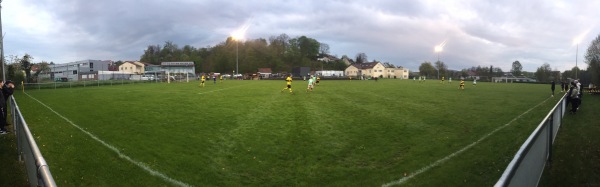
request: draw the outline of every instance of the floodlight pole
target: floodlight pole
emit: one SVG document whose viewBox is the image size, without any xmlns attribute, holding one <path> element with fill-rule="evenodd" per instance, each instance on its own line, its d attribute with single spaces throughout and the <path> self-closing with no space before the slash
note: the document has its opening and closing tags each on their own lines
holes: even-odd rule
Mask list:
<svg viewBox="0 0 600 187">
<path fill-rule="evenodd" d="M 577 64 L 578 58 L 578 44 L 577 42 L 576 51 L 576 69 L 575 76 L 576 74 L 575 79 L 578 79 L 578 68 Z"/>
<path fill-rule="evenodd" d="M 437 52 L 438 60 L 439 61 L 437 61 L 440 66 L 441 64 L 439 57 L 439 52 Z M 437 74 L 437 79 L 439 79 L 439 71 L 440 67 L 437 67 L 437 71 L 438 69 L 437 73 L 438 75 Z"/>
<path fill-rule="evenodd" d="M 1 13 L 1 6 L 2 0 L 0 0 L 0 34 L 2 34 L 2 38 L 0 40 L 0 61 L 2 64 L 2 69 L 3 81 L 7 80 L 6 79 L 6 75 L 4 59 L 4 50 L 3 43 L 4 35 L 2 31 Z"/>
<path fill-rule="evenodd" d="M 239 73 L 239 68 L 238 70 L 239 66 L 239 53 L 238 44 L 239 42 L 236 38 L 236 73 L 240 74 Z M 235 72 L 234 75 L 232 76 L 235 76 Z"/>
</svg>

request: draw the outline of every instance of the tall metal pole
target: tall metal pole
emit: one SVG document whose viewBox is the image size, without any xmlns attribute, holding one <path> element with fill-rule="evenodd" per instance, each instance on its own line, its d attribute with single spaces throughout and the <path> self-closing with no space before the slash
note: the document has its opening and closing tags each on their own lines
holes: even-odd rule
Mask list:
<svg viewBox="0 0 600 187">
<path fill-rule="evenodd" d="M 239 41 L 237 39 L 236 41 L 236 73 L 239 74 L 239 68 L 238 70 L 239 64 L 239 54 L 238 45 Z M 234 75 L 235 77 L 235 74 Z"/>
<path fill-rule="evenodd" d="M 441 63 L 439 59 L 439 52 L 437 53 L 438 59 L 438 64 L 441 65 Z M 440 67 L 437 67 L 438 73 L 437 79 L 439 79 L 439 71 Z"/>
<path fill-rule="evenodd" d="M 575 71 L 576 75 L 576 79 L 578 79 L 578 68 L 577 64 L 578 58 L 578 45 L 577 43 L 576 52 L 576 73 Z"/>
<path fill-rule="evenodd" d="M 4 35 L 2 31 L 1 13 L 1 6 L 2 0 L 0 0 L 0 34 L 2 34 L 2 38 L 0 40 L 0 61 L 2 64 L 2 69 L 3 81 L 7 80 L 6 79 L 6 75 L 4 59 L 4 50 L 3 43 Z"/>
</svg>

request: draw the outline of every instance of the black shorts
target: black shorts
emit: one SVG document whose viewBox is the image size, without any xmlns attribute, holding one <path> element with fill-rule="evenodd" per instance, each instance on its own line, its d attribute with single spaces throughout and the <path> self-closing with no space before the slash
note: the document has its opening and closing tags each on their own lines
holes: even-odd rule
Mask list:
<svg viewBox="0 0 600 187">
<path fill-rule="evenodd" d="M 202 82 L 201 80 L 201 83 L 205 83 L 204 79 Z"/>
<path fill-rule="evenodd" d="M 287 85 L 287 88 L 291 88 L 291 85 Z"/>
<path fill-rule="evenodd" d="M 319 80 L 317 80 L 316 83 L 319 83 Z"/>
</svg>

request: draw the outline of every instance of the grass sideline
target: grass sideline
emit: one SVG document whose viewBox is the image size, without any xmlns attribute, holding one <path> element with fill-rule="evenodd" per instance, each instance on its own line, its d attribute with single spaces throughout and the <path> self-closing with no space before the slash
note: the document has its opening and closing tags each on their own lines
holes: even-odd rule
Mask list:
<svg viewBox="0 0 600 187">
<path fill-rule="evenodd" d="M 0 159 L 2 159 L 0 167 L 0 186 L 10 186 L 14 187 L 21 186 L 29 186 L 25 169 L 23 162 L 18 161 L 17 152 L 17 140 L 14 132 L 13 131 L 13 124 L 6 127 L 10 132 L 10 134 L 0 135 Z M 9 116 L 10 119 L 10 113 Z"/>
<path fill-rule="evenodd" d="M 549 97 L 549 85 L 479 83 L 475 88 L 468 83 L 465 91 L 458 90 L 458 82 L 443 85 L 436 81 L 421 83 L 406 80 L 354 81 L 322 81 L 314 93 L 305 93 L 306 82 L 294 81 L 295 95 L 279 92 L 286 84 L 282 81 L 229 81 L 215 85 L 210 82 L 203 88 L 198 88 L 198 82 L 169 84 L 143 84 L 64 89 L 31 90 L 27 92 L 76 124 L 116 148 L 122 153 L 170 177 L 197 186 L 368 186 L 385 184 L 424 167 L 461 149 L 508 122 Z M 125 160 L 22 93 L 15 93 L 16 98 L 58 185 L 65 186 L 131 186 L 135 185 L 168 186 L 172 185 Z M 555 103 L 556 97 L 449 161 L 407 181 L 408 185 L 426 186 L 461 185 L 488 186 L 494 184 L 523 142 Z"/>
<path fill-rule="evenodd" d="M 540 182 L 540 186 L 600 186 L 600 138 L 597 137 L 600 135 L 600 126 L 598 123 L 600 119 L 598 112 L 600 109 L 600 95 L 589 95 L 585 94 L 583 98 L 581 109 L 576 115 L 565 114 L 564 118 L 564 122 L 559 131 L 553 147 L 554 152 L 552 157 L 553 161 L 551 165 L 545 168 L 544 173 Z"/>
</svg>

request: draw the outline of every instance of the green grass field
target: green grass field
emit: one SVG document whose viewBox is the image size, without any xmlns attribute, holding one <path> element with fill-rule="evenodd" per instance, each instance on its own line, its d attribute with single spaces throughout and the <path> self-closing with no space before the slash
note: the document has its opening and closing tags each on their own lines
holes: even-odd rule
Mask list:
<svg viewBox="0 0 600 187">
<path fill-rule="evenodd" d="M 198 82 L 168 84 L 164 83 L 54 89 L 26 90 L 29 95 L 19 92 L 14 95 L 59 186 L 175 186 L 180 183 L 195 186 L 379 186 L 409 176 L 402 184 L 412 186 L 489 186 L 495 183 L 520 146 L 560 97 L 550 98 L 550 85 L 528 84 L 479 83 L 475 88 L 468 82 L 464 91 L 458 90 L 458 81 L 443 85 L 436 81 L 420 83 L 411 80 L 347 81 L 322 81 L 313 93 L 305 93 L 306 82 L 296 80 L 293 84 L 295 95 L 280 91 L 285 85 L 285 81 L 227 81 L 213 85 L 211 81 L 203 88 L 198 88 Z M 158 173 L 152 174 L 140 167 L 139 163 Z M 50 107 L 53 111 L 39 103 L 36 99 Z"/>
</svg>

